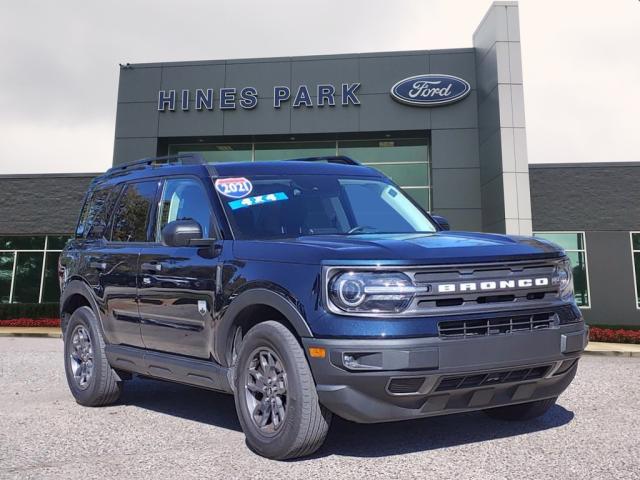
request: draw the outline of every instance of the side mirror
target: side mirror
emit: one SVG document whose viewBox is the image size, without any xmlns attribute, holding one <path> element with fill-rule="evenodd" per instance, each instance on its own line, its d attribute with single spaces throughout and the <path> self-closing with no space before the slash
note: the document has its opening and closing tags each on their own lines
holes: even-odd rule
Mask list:
<svg viewBox="0 0 640 480">
<path fill-rule="evenodd" d="M 189 246 L 191 241 L 202 238 L 202 229 L 200 225 L 197 221 L 190 219 L 183 220 L 177 220 L 170 222 L 164 226 L 161 232 L 162 241 L 165 245 L 173 247 L 180 247 Z"/>
<path fill-rule="evenodd" d="M 437 215 L 432 215 L 432 217 L 435 221 L 442 229 L 446 231 L 450 230 L 450 225 L 448 221 L 445 217 Z"/>
</svg>

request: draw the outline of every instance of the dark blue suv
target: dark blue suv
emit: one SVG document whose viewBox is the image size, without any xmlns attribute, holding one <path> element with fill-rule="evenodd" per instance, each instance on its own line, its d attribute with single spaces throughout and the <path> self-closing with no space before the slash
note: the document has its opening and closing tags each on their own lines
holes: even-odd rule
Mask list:
<svg viewBox="0 0 640 480">
<path fill-rule="evenodd" d="M 60 257 L 61 305 L 66 374 L 71 391 L 81 405 L 98 406 L 117 401 L 124 382 L 134 375 L 158 378 L 234 394 L 238 416 L 250 448 L 267 458 L 284 459 L 308 455 L 321 447 L 333 414 L 355 422 L 382 422 L 478 410 L 500 419 L 523 420 L 545 413 L 573 379 L 588 333 L 574 300 L 571 267 L 562 249 L 550 243 L 527 237 L 449 231 L 446 219 L 429 215 L 387 177 L 344 156 L 273 162 L 207 164 L 197 154 L 137 161 L 113 168 L 91 182 L 74 237 Z"/>
</svg>

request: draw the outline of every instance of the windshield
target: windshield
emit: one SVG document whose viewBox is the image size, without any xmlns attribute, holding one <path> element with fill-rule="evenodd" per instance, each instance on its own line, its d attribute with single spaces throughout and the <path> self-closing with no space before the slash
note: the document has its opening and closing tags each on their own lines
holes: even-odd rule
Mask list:
<svg viewBox="0 0 640 480">
<path fill-rule="evenodd" d="M 396 187 L 379 179 L 322 175 L 289 175 L 285 177 L 263 176 L 244 178 L 220 178 L 215 181 L 215 186 L 236 238 L 241 239 L 262 239 L 289 238 L 310 235 L 358 235 L 362 234 L 434 232 L 437 228 L 406 195 Z"/>
</svg>

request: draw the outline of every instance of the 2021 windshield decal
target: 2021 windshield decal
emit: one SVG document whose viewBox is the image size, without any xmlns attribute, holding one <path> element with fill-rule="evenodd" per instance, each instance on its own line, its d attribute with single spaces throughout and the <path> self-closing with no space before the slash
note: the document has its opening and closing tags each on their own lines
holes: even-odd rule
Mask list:
<svg viewBox="0 0 640 480">
<path fill-rule="evenodd" d="M 251 193 L 253 187 L 251 182 L 247 179 L 243 177 L 238 178 L 220 178 L 215 181 L 215 187 L 218 192 L 226 197 L 235 198 L 241 198 L 245 197 Z"/>
</svg>

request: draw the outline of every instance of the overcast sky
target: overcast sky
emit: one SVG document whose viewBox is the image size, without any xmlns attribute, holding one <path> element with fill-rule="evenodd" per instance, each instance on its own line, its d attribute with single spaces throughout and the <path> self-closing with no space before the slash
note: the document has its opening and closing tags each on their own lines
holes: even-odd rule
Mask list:
<svg viewBox="0 0 640 480">
<path fill-rule="evenodd" d="M 93 2 L 60 0 L 56 1 L 1 0 L 0 11 L 0 173 L 89 172 L 103 171 L 111 165 L 119 68 L 118 63 L 194 60 L 470 47 L 472 34 L 492 2 L 483 0 L 364 0 L 146 1 L 130 0 Z M 588 161 L 640 161 L 640 133 L 637 128 L 640 111 L 640 2 L 636 0 L 521 0 L 520 13 L 526 120 L 530 163 Z"/>
</svg>

